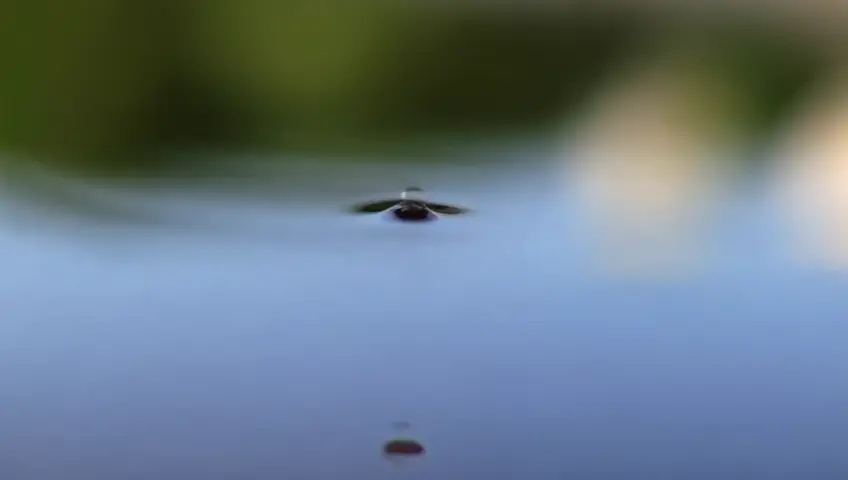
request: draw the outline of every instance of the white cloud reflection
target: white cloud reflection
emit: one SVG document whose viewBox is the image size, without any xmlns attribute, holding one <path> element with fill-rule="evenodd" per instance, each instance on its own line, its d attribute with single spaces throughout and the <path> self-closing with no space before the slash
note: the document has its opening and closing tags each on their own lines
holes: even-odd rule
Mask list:
<svg viewBox="0 0 848 480">
<path fill-rule="evenodd" d="M 716 199 L 725 174 L 724 164 L 715 160 L 727 143 L 726 131 L 721 128 L 723 115 L 721 100 L 703 77 L 693 76 L 674 62 L 659 62 L 640 66 L 604 91 L 594 104 L 587 121 L 578 129 L 574 151 L 575 161 L 567 167 L 584 206 L 585 218 L 589 221 L 600 266 L 615 273 L 659 274 L 682 273 L 699 264 L 704 252 L 698 229 L 704 226 L 708 209 Z"/>
<path fill-rule="evenodd" d="M 793 235 L 797 243 L 799 259 L 808 264 L 842 269 L 848 267 L 848 71 L 842 71 L 820 84 L 800 107 L 785 133 L 779 152 L 781 159 L 779 175 L 780 181 L 780 192 L 788 209 Z"/>
</svg>

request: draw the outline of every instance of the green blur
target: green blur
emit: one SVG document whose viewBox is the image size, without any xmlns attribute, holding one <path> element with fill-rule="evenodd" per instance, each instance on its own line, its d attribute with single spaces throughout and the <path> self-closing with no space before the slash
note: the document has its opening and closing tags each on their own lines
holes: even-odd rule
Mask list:
<svg viewBox="0 0 848 480">
<path fill-rule="evenodd" d="M 154 174 L 175 166 L 176 158 L 161 153 L 193 148 L 242 151 L 298 151 L 362 153 L 422 138 L 553 131 L 569 118 L 578 118 L 582 104 L 622 61 L 645 48 L 673 48 L 688 53 L 705 68 L 729 81 L 742 101 L 729 117 L 751 135 L 768 133 L 823 66 L 814 54 L 767 27 L 739 19 L 685 27 L 628 12 L 577 9 L 544 15 L 497 10 L 404 7 L 348 2 L 245 0 L 5 0 L 0 6 L 0 50 L 5 66 L 0 82 L 0 150 L 77 172 Z"/>
</svg>

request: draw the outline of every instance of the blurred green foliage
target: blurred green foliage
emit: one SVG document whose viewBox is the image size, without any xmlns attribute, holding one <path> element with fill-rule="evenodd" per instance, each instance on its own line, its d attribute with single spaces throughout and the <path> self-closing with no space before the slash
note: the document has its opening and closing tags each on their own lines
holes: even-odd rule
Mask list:
<svg viewBox="0 0 848 480">
<path fill-rule="evenodd" d="M 403 7 L 374 3 L 250 0 L 7 0 L 0 4 L 0 52 L 5 63 L 0 82 L 0 149 L 83 171 L 155 171 L 167 165 L 158 152 L 187 147 L 296 150 L 349 150 L 431 134 L 494 134 L 505 131 L 552 128 L 579 111 L 582 102 L 622 59 L 647 46 L 688 50 L 731 82 L 744 102 L 739 125 L 755 132 L 767 132 L 821 66 L 815 56 L 767 27 L 744 22 L 686 27 L 629 12 L 577 10 L 547 15 L 500 10 Z"/>
</svg>

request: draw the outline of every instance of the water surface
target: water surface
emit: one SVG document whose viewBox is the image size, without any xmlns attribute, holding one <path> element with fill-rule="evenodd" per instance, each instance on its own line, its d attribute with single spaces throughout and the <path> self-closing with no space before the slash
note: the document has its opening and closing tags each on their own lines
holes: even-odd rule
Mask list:
<svg viewBox="0 0 848 480">
<path fill-rule="evenodd" d="M 4 480 L 149 479 L 514 479 L 831 479 L 848 475 L 843 446 L 848 442 L 848 372 L 846 280 L 837 274 L 800 267 L 789 262 L 776 209 L 756 187 L 740 187 L 716 217 L 708 270 L 675 281 L 608 276 L 598 272 L 585 219 L 567 186 L 547 168 L 458 176 L 425 168 L 373 177 L 332 198 L 279 202 L 158 194 L 158 200 L 198 224 L 186 229 L 143 229 L 129 226 L 89 229 L 68 220 L 62 227 L 8 222 L 0 235 L 3 319 L 0 323 L 0 471 Z M 474 206 L 476 214 L 420 227 L 340 214 L 345 203 L 388 193 L 414 180 L 442 200 Z M 397 420 L 408 421 L 429 450 L 426 458 L 399 467 L 380 458 L 380 448 Z"/>
</svg>

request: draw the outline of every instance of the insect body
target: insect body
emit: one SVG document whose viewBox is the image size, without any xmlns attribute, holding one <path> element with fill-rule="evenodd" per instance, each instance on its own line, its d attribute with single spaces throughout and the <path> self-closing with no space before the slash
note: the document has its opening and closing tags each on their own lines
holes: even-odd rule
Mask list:
<svg viewBox="0 0 848 480">
<path fill-rule="evenodd" d="M 422 190 L 417 187 L 409 187 L 402 192 L 399 198 L 374 201 L 355 205 L 350 209 L 355 213 L 378 213 L 388 211 L 398 220 L 412 222 L 418 222 L 435 220 L 440 215 L 455 215 L 467 213 L 467 208 L 428 201 L 421 198 Z"/>
</svg>

